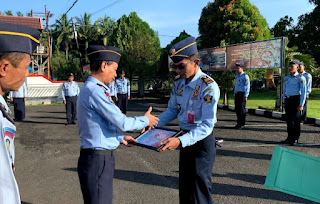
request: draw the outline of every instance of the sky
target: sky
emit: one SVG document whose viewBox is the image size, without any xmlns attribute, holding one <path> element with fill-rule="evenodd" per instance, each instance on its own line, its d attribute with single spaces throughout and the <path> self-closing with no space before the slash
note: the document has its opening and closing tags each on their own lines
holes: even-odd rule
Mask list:
<svg viewBox="0 0 320 204">
<path fill-rule="evenodd" d="M 198 21 L 201 15 L 202 9 L 206 6 L 209 1 L 205 0 L 119 0 L 78 0 L 73 7 L 67 14 L 68 18 L 82 15 L 86 12 L 92 14 L 92 23 L 100 17 L 107 15 L 116 21 L 123 15 L 128 15 L 135 10 L 141 19 L 147 22 L 151 28 L 157 32 L 159 36 L 161 47 L 165 47 L 184 30 L 189 34 L 195 37 L 199 37 L 198 28 Z M 287 15 L 294 19 L 294 24 L 298 23 L 298 17 L 303 14 L 311 12 L 314 7 L 308 0 L 249 0 L 253 4 L 259 9 L 260 13 L 267 21 L 270 28 L 274 26 L 279 19 Z M 35 12 L 44 12 L 44 6 L 47 5 L 47 10 L 55 15 L 49 19 L 49 25 L 54 24 L 57 18 L 66 12 L 76 0 L 0 0 L 1 4 L 1 12 L 8 10 L 12 10 L 14 14 L 18 11 L 22 12 L 24 15 L 32 10 Z"/>
</svg>

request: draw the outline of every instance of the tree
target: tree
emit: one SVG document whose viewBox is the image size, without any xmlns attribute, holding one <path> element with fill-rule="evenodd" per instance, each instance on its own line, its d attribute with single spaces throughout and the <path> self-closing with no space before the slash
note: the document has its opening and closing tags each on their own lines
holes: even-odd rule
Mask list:
<svg viewBox="0 0 320 204">
<path fill-rule="evenodd" d="M 57 45 L 63 44 L 65 51 L 66 59 L 68 62 L 68 53 L 70 46 L 70 44 L 73 38 L 73 29 L 71 25 L 71 19 L 69 19 L 68 20 L 67 15 L 63 15 L 57 20 L 56 21 L 55 28 L 53 32 L 57 38 Z"/>
<path fill-rule="evenodd" d="M 111 38 L 112 45 L 119 47 L 122 51 L 122 55 L 120 63 L 120 68 L 127 70 L 127 74 L 132 81 L 133 74 L 139 76 L 139 87 L 140 95 L 143 95 L 144 83 L 144 77 L 149 76 L 149 77 L 154 76 L 157 72 L 159 68 L 159 60 L 161 52 L 160 41 L 155 31 L 154 32 L 146 22 L 139 18 L 136 12 L 133 12 L 128 15 L 130 16 L 123 15 L 115 24 Z"/>
<path fill-rule="evenodd" d="M 85 51 L 85 62 L 89 62 L 87 54 L 87 51 L 90 39 L 92 39 L 93 35 L 95 32 L 94 28 L 91 23 L 91 18 L 92 14 L 89 14 L 85 12 L 83 16 L 81 14 L 80 18 L 78 17 L 76 17 L 77 23 L 81 25 L 78 28 L 79 38 L 83 40 L 85 45 L 84 49 Z"/>
<path fill-rule="evenodd" d="M 8 11 L 4 11 L 5 15 L 9 16 L 13 16 L 13 14 L 11 10 L 6 10 Z"/>
<path fill-rule="evenodd" d="M 201 16 L 199 20 L 199 27 L 200 39 L 201 43 L 200 47 L 213 47 L 220 46 L 224 43 L 229 44 L 233 44 L 251 41 L 260 40 L 271 38 L 270 32 L 266 20 L 261 16 L 259 11 L 257 7 L 250 4 L 249 0 L 216 0 L 213 2 L 209 2 L 202 10 Z"/>
<path fill-rule="evenodd" d="M 320 48 L 319 50 L 320 44 L 320 26 L 319 28 L 320 22 L 320 17 L 319 19 L 320 13 L 320 1 L 318 0 L 311 0 L 308 2 L 315 4 L 316 6 L 312 12 L 302 15 L 299 17 L 299 21 L 296 27 L 295 28 L 295 38 L 293 39 L 294 43 L 295 46 L 296 44 L 301 52 L 311 54 L 316 60 L 319 65 L 320 63 Z"/>
<path fill-rule="evenodd" d="M 280 19 L 271 30 L 270 30 L 272 34 L 276 37 L 286 36 L 288 37 L 292 35 L 293 35 L 293 30 L 294 26 L 293 23 L 293 19 L 292 17 L 288 17 L 288 15 L 284 16 L 286 17 L 280 18 Z"/>
<path fill-rule="evenodd" d="M 108 43 L 109 39 L 112 32 L 112 28 L 113 28 L 115 22 L 109 17 L 105 15 L 104 18 L 99 17 L 97 21 L 94 24 L 96 28 L 97 33 L 99 37 L 98 36 L 98 40 L 102 39 L 102 43 L 105 47 Z"/>
<path fill-rule="evenodd" d="M 15 15 L 20 16 L 24 16 L 22 12 L 19 11 L 15 13 L 17 14 Z"/>
<path fill-rule="evenodd" d="M 200 48 L 209 47 L 215 47 L 228 45 L 271 38 L 270 32 L 266 21 L 260 13 L 257 7 L 249 3 L 249 0 L 216 0 L 213 2 L 209 2 L 202 10 L 201 16 L 199 20 L 199 30 L 200 36 L 198 40 L 200 43 Z M 220 86 L 224 95 L 224 105 L 227 100 L 227 93 L 231 84 L 229 81 L 234 75 L 227 71 L 221 72 L 214 73 L 214 77 Z M 256 70 L 252 72 L 259 72 L 260 74 L 261 70 Z"/>
</svg>

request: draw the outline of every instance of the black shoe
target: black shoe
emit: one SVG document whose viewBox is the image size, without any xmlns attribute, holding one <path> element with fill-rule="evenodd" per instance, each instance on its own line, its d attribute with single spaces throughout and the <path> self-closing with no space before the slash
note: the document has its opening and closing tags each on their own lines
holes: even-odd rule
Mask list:
<svg viewBox="0 0 320 204">
<path fill-rule="evenodd" d="M 238 124 L 233 128 L 238 129 L 243 129 L 244 126 L 238 125 Z"/>
<path fill-rule="evenodd" d="M 70 125 L 72 123 L 65 123 L 65 125 Z"/>
<path fill-rule="evenodd" d="M 288 145 L 292 146 L 297 146 L 299 144 L 298 140 L 296 140 Z"/>
<path fill-rule="evenodd" d="M 70 123 L 73 125 L 74 125 L 77 123 L 75 122 Z"/>
<path fill-rule="evenodd" d="M 288 139 L 287 139 L 282 141 L 279 143 L 284 144 L 291 144 L 293 142 Z"/>
</svg>

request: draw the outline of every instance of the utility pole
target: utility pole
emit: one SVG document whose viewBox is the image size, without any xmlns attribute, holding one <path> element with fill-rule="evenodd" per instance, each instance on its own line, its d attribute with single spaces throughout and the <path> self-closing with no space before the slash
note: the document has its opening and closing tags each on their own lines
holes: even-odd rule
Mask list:
<svg viewBox="0 0 320 204">
<path fill-rule="evenodd" d="M 49 79 L 50 77 L 50 72 L 52 63 L 51 62 L 51 57 L 52 59 L 51 52 L 51 46 L 49 28 L 49 17 L 53 16 L 52 15 L 49 10 L 48 12 L 45 4 L 45 12 L 33 12 L 33 10 L 31 10 L 30 15 L 32 17 L 38 16 L 36 17 L 44 18 L 46 22 L 46 29 L 47 29 L 45 33 L 46 33 L 48 45 L 47 46 L 47 53 L 45 54 L 40 54 L 38 55 L 47 56 L 47 75 Z"/>
</svg>

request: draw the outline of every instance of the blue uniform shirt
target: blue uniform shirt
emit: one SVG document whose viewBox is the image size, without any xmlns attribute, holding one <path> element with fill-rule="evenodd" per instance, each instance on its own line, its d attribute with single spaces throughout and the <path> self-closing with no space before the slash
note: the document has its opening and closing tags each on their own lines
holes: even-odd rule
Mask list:
<svg viewBox="0 0 320 204">
<path fill-rule="evenodd" d="M 300 95 L 300 106 L 303 106 L 305 102 L 306 96 L 306 80 L 304 76 L 301 76 L 297 71 L 292 77 L 290 74 L 285 77 L 284 77 L 283 96 L 283 103 L 285 103 L 285 97 L 287 96 L 291 96 Z"/>
<path fill-rule="evenodd" d="M 130 83 L 129 79 L 125 78 L 124 79 L 118 78 L 117 78 L 115 82 L 117 90 L 117 93 L 121 93 L 120 94 L 124 93 L 128 93 L 128 96 L 130 96 Z"/>
<path fill-rule="evenodd" d="M 117 90 L 115 86 L 115 81 L 114 81 L 110 84 L 106 86 L 110 89 L 110 96 L 117 96 Z"/>
<path fill-rule="evenodd" d="M 67 82 L 64 82 L 62 89 L 62 97 L 64 101 L 65 99 L 65 97 L 68 96 L 75 96 L 79 95 L 80 91 L 80 89 L 77 82 L 73 81 L 72 82 L 70 85 L 69 81 L 65 81 Z"/>
<path fill-rule="evenodd" d="M 243 72 L 239 74 L 236 74 L 235 81 L 234 95 L 237 92 L 244 92 L 244 97 L 246 97 L 247 98 L 249 94 L 250 90 L 250 79 L 248 75 Z"/>
<path fill-rule="evenodd" d="M 94 77 L 90 76 L 86 82 L 84 88 L 82 89 L 78 98 L 77 107 L 78 119 L 79 133 L 81 140 L 80 144 L 81 148 L 100 149 L 116 149 L 123 139 L 123 135 L 118 134 L 118 131 L 123 131 L 139 130 L 149 125 L 149 121 L 146 116 L 136 117 L 126 117 L 126 115 L 122 114 L 120 109 L 115 105 L 110 96 L 110 90 L 104 84 Z"/>
<path fill-rule="evenodd" d="M 183 148 L 184 147 L 192 145 L 208 136 L 213 130 L 214 125 L 217 121 L 216 117 L 217 105 L 220 95 L 220 91 L 218 86 L 216 82 L 205 74 L 199 69 L 192 81 L 186 84 L 187 79 L 181 78 L 177 79 L 174 83 L 174 85 L 167 108 L 164 112 L 159 115 L 159 121 L 158 126 L 163 126 L 178 117 L 180 128 L 186 130 L 191 130 L 189 132 L 179 137 Z M 195 115 L 194 124 L 188 123 L 187 115 L 190 110 L 194 111 Z M 206 80 L 201 78 L 206 77 Z M 207 83 L 204 81 L 210 81 Z"/>
<path fill-rule="evenodd" d="M 27 97 L 27 87 L 25 81 L 21 87 L 20 87 L 18 91 L 10 91 L 9 93 L 9 97 L 16 98 L 23 98 Z"/>
<path fill-rule="evenodd" d="M 306 81 L 306 94 L 309 95 L 311 93 L 312 89 L 312 75 L 304 71 L 301 75 L 305 77 Z"/>
</svg>

